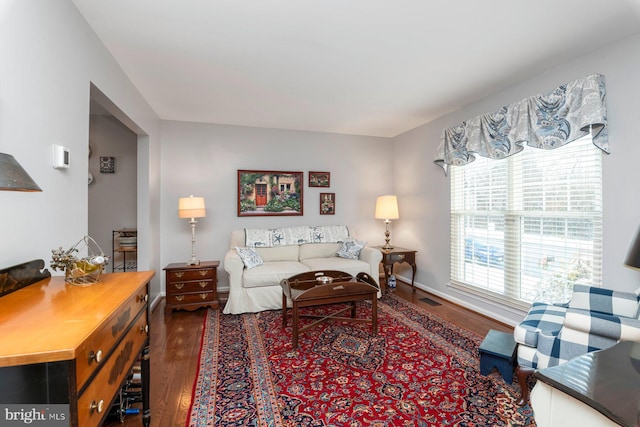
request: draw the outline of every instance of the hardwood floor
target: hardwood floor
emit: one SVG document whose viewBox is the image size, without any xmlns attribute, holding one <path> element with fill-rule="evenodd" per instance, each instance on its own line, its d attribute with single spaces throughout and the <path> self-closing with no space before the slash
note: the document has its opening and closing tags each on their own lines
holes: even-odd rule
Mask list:
<svg viewBox="0 0 640 427">
<path fill-rule="evenodd" d="M 175 311 L 170 315 L 164 316 L 164 302 L 157 306 L 151 315 L 151 388 L 150 403 L 152 412 L 151 425 L 160 427 L 177 426 L 184 427 L 191 400 L 192 387 L 195 377 L 205 310 L 200 310 L 193 312 Z M 419 290 L 412 291 L 409 285 L 399 282 L 395 291 L 396 295 L 437 314 L 455 324 L 483 336 L 491 329 L 512 332 L 512 328 L 435 296 Z M 122 425 L 117 418 L 109 418 L 104 425 L 109 427 L 122 426 L 141 426 L 141 415 L 128 415 Z M 442 304 L 435 306 L 419 300 L 425 297 Z"/>
</svg>

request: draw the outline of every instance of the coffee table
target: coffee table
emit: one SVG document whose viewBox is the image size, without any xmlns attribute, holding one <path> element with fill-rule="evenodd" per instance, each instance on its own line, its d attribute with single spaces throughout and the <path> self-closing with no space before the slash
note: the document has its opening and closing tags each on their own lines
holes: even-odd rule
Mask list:
<svg viewBox="0 0 640 427">
<path fill-rule="evenodd" d="M 287 306 L 289 300 L 292 305 L 292 340 L 294 349 L 298 348 L 298 335 L 311 328 L 329 319 L 362 323 L 368 323 L 372 325 L 372 335 L 377 336 L 377 296 L 379 289 L 377 284 L 367 273 L 359 273 L 356 277 L 344 272 L 331 270 L 315 271 L 302 273 L 283 280 L 281 284 L 283 292 L 282 299 L 282 318 L 283 328 L 287 326 L 288 321 Z M 299 314 L 299 308 L 350 302 L 349 306 L 340 309 L 329 315 L 321 315 Z M 356 318 L 356 301 L 371 300 L 372 313 L 371 318 Z M 299 317 L 317 318 L 318 320 L 310 324 L 299 327 Z M 347 310 L 351 310 L 350 317 L 339 316 Z"/>
</svg>

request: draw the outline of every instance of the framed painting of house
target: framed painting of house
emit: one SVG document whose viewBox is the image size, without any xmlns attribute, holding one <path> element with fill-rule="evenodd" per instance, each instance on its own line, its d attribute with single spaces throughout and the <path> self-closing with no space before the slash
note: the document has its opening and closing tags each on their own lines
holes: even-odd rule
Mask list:
<svg viewBox="0 0 640 427">
<path fill-rule="evenodd" d="M 238 170 L 237 185 L 237 193 L 238 197 L 237 206 L 237 213 L 238 217 L 255 216 L 303 216 L 303 172 L 244 170 Z"/>
<path fill-rule="evenodd" d="M 309 171 L 309 187 L 330 187 L 330 172 L 313 172 Z"/>
</svg>

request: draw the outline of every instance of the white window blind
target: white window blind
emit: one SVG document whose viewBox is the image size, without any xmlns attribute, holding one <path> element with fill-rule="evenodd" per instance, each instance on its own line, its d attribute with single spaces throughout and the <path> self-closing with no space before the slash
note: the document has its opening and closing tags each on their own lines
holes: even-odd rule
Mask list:
<svg viewBox="0 0 640 427">
<path fill-rule="evenodd" d="M 602 229 L 602 202 L 601 151 L 592 144 L 590 136 L 550 151 L 526 147 L 521 153 L 499 160 L 478 157 L 475 161 L 462 167 L 452 167 L 451 174 L 451 283 L 513 305 L 522 306 L 534 301 L 565 302 L 570 298 L 573 283 L 585 283 L 600 287 L 601 279 Z"/>
</svg>

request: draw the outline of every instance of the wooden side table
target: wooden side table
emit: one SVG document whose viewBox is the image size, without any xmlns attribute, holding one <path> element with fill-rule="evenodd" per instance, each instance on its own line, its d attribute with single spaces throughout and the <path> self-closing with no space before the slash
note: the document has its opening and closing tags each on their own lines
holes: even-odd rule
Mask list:
<svg viewBox="0 0 640 427">
<path fill-rule="evenodd" d="M 389 278 L 393 272 L 393 265 L 396 263 L 403 263 L 405 262 L 411 265 L 412 269 L 412 275 L 411 286 L 414 287 L 414 281 L 417 268 L 415 258 L 416 250 L 414 250 L 396 247 L 390 250 L 386 250 L 379 246 L 374 247 L 382 252 L 382 260 L 385 276 L 385 287 L 388 291 L 387 283 Z"/>
<path fill-rule="evenodd" d="M 217 287 L 217 269 L 219 265 L 219 261 L 204 261 L 197 265 L 188 265 L 185 263 L 173 263 L 164 268 L 166 275 L 166 297 L 165 314 L 169 314 L 174 309 L 182 309 L 192 311 L 204 307 L 218 308 Z"/>
</svg>

